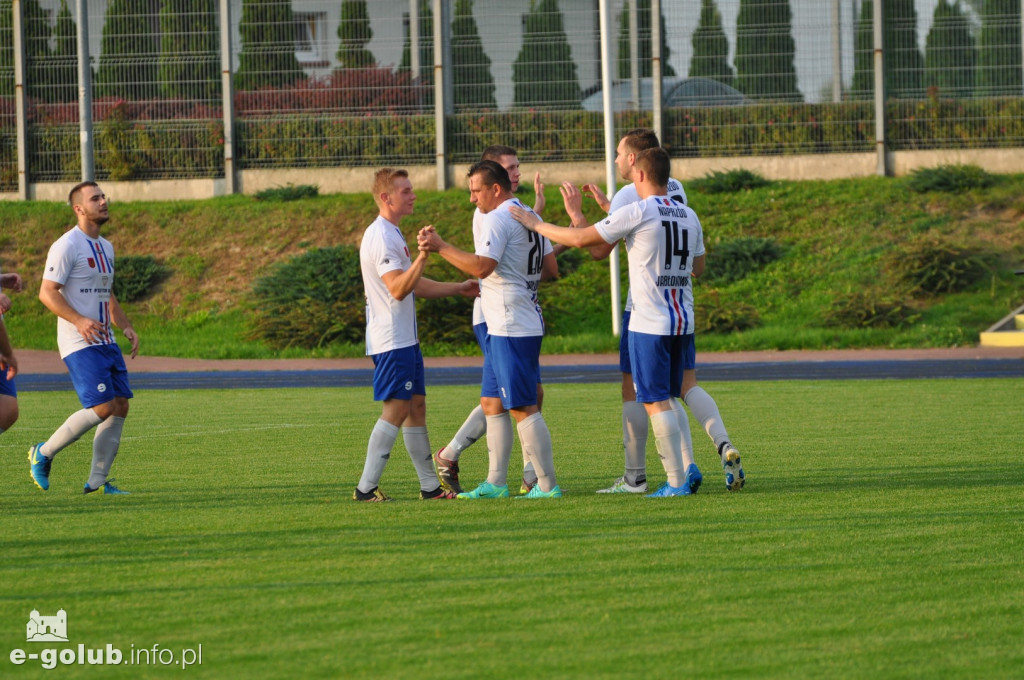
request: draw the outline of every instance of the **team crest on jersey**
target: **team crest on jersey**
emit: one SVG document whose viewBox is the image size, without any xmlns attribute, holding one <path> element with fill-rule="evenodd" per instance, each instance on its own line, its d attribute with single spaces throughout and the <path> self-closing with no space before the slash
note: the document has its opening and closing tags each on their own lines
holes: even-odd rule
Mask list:
<svg viewBox="0 0 1024 680">
<path fill-rule="evenodd" d="M 96 264 L 94 259 L 90 257 L 91 258 L 87 258 L 88 264 L 90 268 L 96 268 Z"/>
</svg>

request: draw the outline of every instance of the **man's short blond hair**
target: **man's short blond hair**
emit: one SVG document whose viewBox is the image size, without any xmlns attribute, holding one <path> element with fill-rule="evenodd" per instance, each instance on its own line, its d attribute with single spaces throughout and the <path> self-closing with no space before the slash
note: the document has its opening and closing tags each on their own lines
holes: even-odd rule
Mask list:
<svg viewBox="0 0 1024 680">
<path fill-rule="evenodd" d="M 394 182 L 397 178 L 408 178 L 408 171 L 404 169 L 388 168 L 382 168 L 375 172 L 372 188 L 372 192 L 374 200 L 379 203 L 381 194 L 390 192 L 393 186 Z"/>
</svg>

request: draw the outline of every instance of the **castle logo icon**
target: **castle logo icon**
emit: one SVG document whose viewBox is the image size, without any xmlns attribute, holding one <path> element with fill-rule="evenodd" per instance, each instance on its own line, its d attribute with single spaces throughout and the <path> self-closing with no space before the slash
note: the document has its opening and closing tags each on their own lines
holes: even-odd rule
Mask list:
<svg viewBox="0 0 1024 680">
<path fill-rule="evenodd" d="M 36 610 L 31 611 L 27 625 L 27 642 L 68 642 L 67 631 L 67 613 L 61 608 L 54 616 L 43 616 Z"/>
</svg>

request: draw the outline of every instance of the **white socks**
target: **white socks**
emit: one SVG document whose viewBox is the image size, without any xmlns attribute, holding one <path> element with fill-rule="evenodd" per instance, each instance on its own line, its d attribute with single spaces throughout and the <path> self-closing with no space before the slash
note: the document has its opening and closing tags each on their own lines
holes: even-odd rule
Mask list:
<svg viewBox="0 0 1024 680">
<path fill-rule="evenodd" d="M 513 439 L 510 416 L 508 412 L 504 412 L 498 415 L 486 416 L 487 425 L 486 430 L 489 463 L 487 481 L 496 486 L 506 486 Z"/>
<path fill-rule="evenodd" d="M 118 452 L 125 419 L 124 417 L 110 416 L 96 427 L 93 444 L 93 453 L 91 473 L 88 482 L 88 486 L 93 489 L 99 489 L 107 480 L 112 463 Z"/>
<path fill-rule="evenodd" d="M 553 447 L 550 432 L 541 413 L 537 412 L 523 419 L 517 427 L 524 453 L 528 454 L 534 464 L 534 468 L 541 491 L 548 492 L 557 484 L 555 477 L 553 461 Z"/>
<path fill-rule="evenodd" d="M 700 386 L 695 386 L 684 395 L 683 399 L 694 416 L 702 425 L 704 429 L 714 442 L 716 449 L 720 450 L 722 445 L 730 440 L 716 403 L 712 397 Z"/>
<path fill-rule="evenodd" d="M 51 459 L 60 451 L 77 440 L 88 431 L 104 421 L 90 408 L 80 410 L 72 414 L 51 436 L 40 449 L 40 454 Z"/>
<path fill-rule="evenodd" d="M 679 421 L 674 410 L 656 413 L 650 416 L 651 426 L 655 436 L 657 450 L 666 473 L 669 486 L 680 487 L 686 481 L 681 453 L 681 435 Z"/>
<path fill-rule="evenodd" d="M 646 449 L 648 433 L 648 416 L 644 405 L 635 401 L 623 401 L 622 406 L 622 420 L 625 463 L 625 477 L 627 482 L 634 486 L 638 485 L 638 481 L 646 478 Z"/>
<path fill-rule="evenodd" d="M 391 450 L 398 436 L 399 428 L 381 419 L 378 419 L 371 433 L 367 447 L 367 453 L 363 472 L 357 487 L 362 493 L 368 493 L 378 486 L 381 477 L 390 455 Z"/>
<path fill-rule="evenodd" d="M 438 488 L 440 484 L 433 466 L 431 449 L 426 426 L 404 427 L 402 429 L 405 446 L 419 477 L 421 491 L 433 491 Z"/>
<path fill-rule="evenodd" d="M 486 434 L 487 421 L 481 406 L 477 405 L 470 413 L 451 441 L 440 453 L 442 457 L 453 462 L 458 460 L 464 450 L 473 444 Z"/>
</svg>

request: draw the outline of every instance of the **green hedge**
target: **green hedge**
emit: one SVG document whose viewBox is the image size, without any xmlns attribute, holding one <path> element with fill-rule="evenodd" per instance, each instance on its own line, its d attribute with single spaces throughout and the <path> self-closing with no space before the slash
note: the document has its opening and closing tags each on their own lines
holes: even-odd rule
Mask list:
<svg viewBox="0 0 1024 680">
<path fill-rule="evenodd" d="M 820 104 L 783 103 L 714 108 L 668 109 L 665 113 L 665 144 L 674 157 L 696 157 L 849 152 L 874 150 L 873 104 L 867 101 Z M 432 163 L 436 154 L 434 116 L 389 113 L 342 117 L 333 113 L 303 113 L 241 118 L 236 121 L 236 165 L 242 168 L 318 167 Z M 222 177 L 223 173 L 223 141 L 220 120 L 139 120 L 131 118 L 128 106 L 119 112 L 116 104 L 104 120 L 96 124 L 97 175 L 102 179 L 146 179 Z M 446 120 L 451 162 L 475 161 L 481 147 L 497 139 L 518 148 L 523 158 L 532 162 L 590 160 L 603 158 L 603 121 L 596 111 L 527 111 L 456 114 Z M 890 149 L 979 148 L 1024 146 L 1024 98 L 949 100 L 932 99 L 892 102 L 888 105 Z M 70 181 L 79 177 L 78 125 L 63 118 L 50 118 L 37 106 L 29 132 L 31 181 Z M 13 191 L 17 185 L 14 117 L 0 114 L 0 191 Z M 617 130 L 651 124 L 650 112 L 625 112 L 617 115 Z"/>
</svg>

